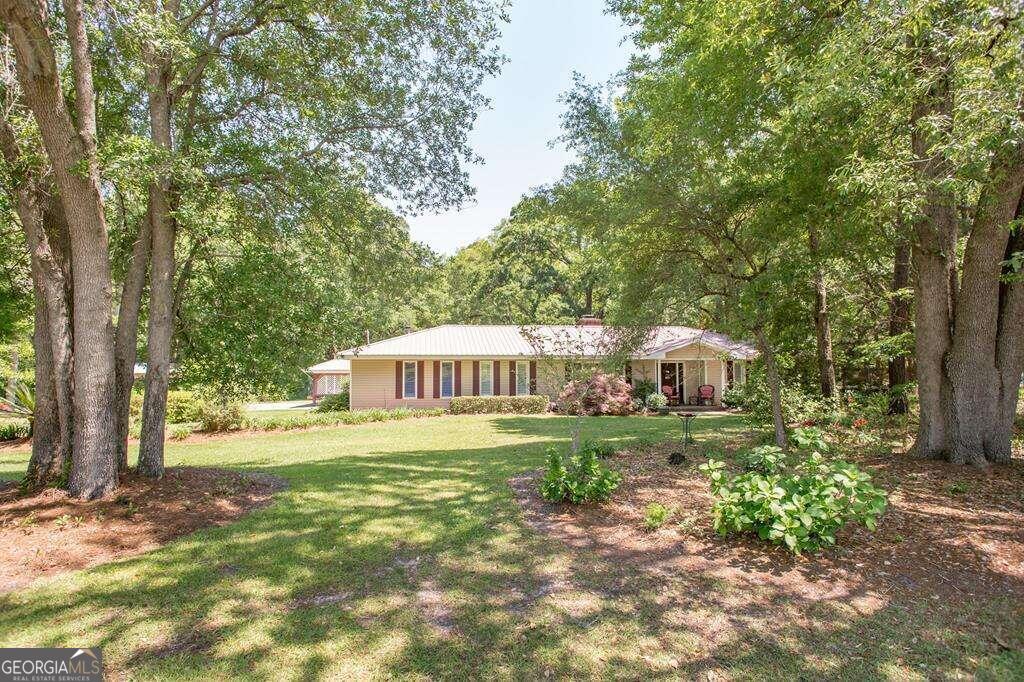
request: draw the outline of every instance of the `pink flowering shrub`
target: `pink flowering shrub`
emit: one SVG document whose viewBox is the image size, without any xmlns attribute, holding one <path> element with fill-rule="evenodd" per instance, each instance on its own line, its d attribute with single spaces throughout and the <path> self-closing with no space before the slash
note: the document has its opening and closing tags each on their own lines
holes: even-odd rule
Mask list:
<svg viewBox="0 0 1024 682">
<path fill-rule="evenodd" d="M 571 381 L 565 386 L 558 397 L 557 404 L 560 411 L 567 414 L 606 415 L 626 415 L 632 411 L 632 390 L 630 385 L 619 375 L 596 372 L 588 378 Z"/>
</svg>

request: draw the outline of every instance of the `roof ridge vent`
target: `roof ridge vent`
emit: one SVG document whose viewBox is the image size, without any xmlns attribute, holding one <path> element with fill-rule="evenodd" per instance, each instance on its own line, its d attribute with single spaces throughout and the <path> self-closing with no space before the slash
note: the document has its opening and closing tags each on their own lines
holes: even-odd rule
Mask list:
<svg viewBox="0 0 1024 682">
<path fill-rule="evenodd" d="M 603 319 L 597 316 L 588 314 L 580 317 L 576 325 L 583 326 L 603 326 Z"/>
</svg>

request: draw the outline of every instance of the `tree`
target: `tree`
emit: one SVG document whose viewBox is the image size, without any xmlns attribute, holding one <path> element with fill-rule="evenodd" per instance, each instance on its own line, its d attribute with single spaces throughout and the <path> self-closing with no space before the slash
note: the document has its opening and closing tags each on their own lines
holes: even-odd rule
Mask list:
<svg viewBox="0 0 1024 682">
<path fill-rule="evenodd" d="M 28 0 L 13 0 L 0 5 L 0 14 L 15 57 L 17 79 L 21 94 L 36 123 L 52 171 L 63 215 L 66 219 L 72 277 L 74 426 L 69 491 L 74 496 L 90 499 L 109 493 L 116 487 L 115 441 L 108 427 L 114 419 L 114 339 L 111 315 L 111 282 L 107 235 L 96 152 L 96 111 L 88 38 L 81 0 L 65 2 L 66 40 L 71 62 L 73 109 L 66 99 L 57 60 L 56 42 L 48 23 L 46 8 Z"/>
<path fill-rule="evenodd" d="M 142 311 L 147 314 L 146 354 L 149 367 L 139 465 L 142 472 L 159 477 L 163 467 L 163 420 L 169 368 L 174 349 L 173 322 L 198 261 L 213 258 L 226 239 L 266 246 L 286 237 L 295 224 L 317 225 L 327 235 L 344 223 L 309 221 L 309 217 L 332 200 L 321 188 L 383 196 L 414 210 L 452 206 L 471 194 L 463 166 L 476 161 L 466 139 L 477 109 L 485 103 L 478 86 L 502 61 L 492 45 L 504 7 L 479 0 L 416 5 L 388 1 L 353 9 L 349 4 L 319 6 L 315 13 L 302 3 L 171 1 L 128 8 L 99 6 L 87 12 L 81 2 L 69 0 L 51 17 L 47 6 L 20 0 L 0 6 L 0 16 L 18 77 L 10 98 L 19 114 L 12 127 L 21 150 L 37 136 L 47 158 L 37 175 L 56 180 L 40 197 L 59 197 L 59 211 L 52 212 L 69 243 L 66 309 L 72 317 L 75 422 L 71 478 L 72 493 L 89 498 L 110 491 L 126 459 L 128 397 Z M 122 283 L 116 334 L 111 320 L 113 275 Z M 259 217 L 226 230 L 223 217 L 242 210 Z M 9 197 L 16 195 L 15 177 L 7 172 Z M 65 66 L 71 75 L 70 87 L 61 83 Z M 108 234 L 107 215 L 114 216 L 112 240 Z M 142 304 L 149 274 L 149 306 Z M 409 240 L 388 231 L 401 244 Z"/>
</svg>

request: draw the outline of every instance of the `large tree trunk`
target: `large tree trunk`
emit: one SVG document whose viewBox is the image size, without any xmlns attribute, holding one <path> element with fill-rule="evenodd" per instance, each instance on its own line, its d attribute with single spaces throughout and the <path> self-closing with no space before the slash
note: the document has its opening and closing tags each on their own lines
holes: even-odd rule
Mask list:
<svg viewBox="0 0 1024 682">
<path fill-rule="evenodd" d="M 69 308 L 67 230 L 60 204 L 52 188 L 41 181 L 42 171 L 29 165 L 8 122 L 0 116 L 0 151 L 9 165 L 14 183 L 12 198 L 26 239 L 35 298 L 35 326 L 33 341 L 36 358 L 36 400 L 33 433 L 33 453 L 26 476 L 33 485 L 40 486 L 58 482 L 72 451 L 73 422 L 72 353 L 72 334 Z"/>
<path fill-rule="evenodd" d="M 149 215 L 140 222 L 139 230 L 132 252 L 132 260 L 127 271 L 123 285 L 117 323 L 115 346 L 116 376 L 116 401 L 117 457 L 119 472 L 127 469 L 127 444 L 129 428 L 131 396 L 134 379 L 134 368 L 137 358 L 138 334 L 138 321 L 149 262 L 151 235 Z"/>
<path fill-rule="evenodd" d="M 45 298 L 39 283 L 34 281 L 35 309 L 33 344 L 35 355 L 35 402 L 32 429 L 32 449 L 26 476 L 28 483 L 35 487 L 42 487 L 57 481 L 62 474 L 65 454 L 61 449 L 55 385 Z"/>
<path fill-rule="evenodd" d="M 152 222 L 152 262 L 147 350 L 146 387 L 143 408 L 143 420 L 138 465 L 141 474 L 152 477 L 161 477 L 164 470 L 164 442 L 166 407 L 173 327 L 176 221 L 172 213 L 170 159 L 164 157 L 156 177 L 149 189 L 150 215 Z M 169 69 L 163 64 L 148 68 L 149 98 L 151 137 L 156 147 L 169 157 L 173 148 L 169 88 Z"/>
<path fill-rule="evenodd" d="M 952 105 L 948 75 L 944 73 L 935 79 L 928 93 L 914 108 L 911 122 L 913 129 L 911 142 L 919 177 L 926 187 L 924 216 L 914 224 L 913 258 L 915 266 L 915 352 L 920 408 L 919 428 L 914 449 L 917 456 L 927 458 L 946 458 L 948 451 L 945 406 L 950 391 L 944 372 L 944 358 L 950 347 L 955 293 L 957 225 L 954 198 L 944 185 L 951 173 L 947 159 L 932 149 L 935 142 L 923 129 L 920 121 L 933 116 L 949 121 L 951 117 Z"/>
<path fill-rule="evenodd" d="M 997 403 L 997 421 L 987 455 L 990 461 L 1004 463 L 1010 460 L 1012 453 L 1011 447 L 1022 375 L 1024 371 L 1024 281 L 1011 281 L 1001 285 L 999 329 L 996 348 L 996 363 L 999 379 Z M 1024 229 L 1018 227 L 1007 244 L 1006 259 L 1024 250 Z M 1017 221 L 1024 217 L 1024 194 L 1016 212 Z M 1016 277 L 1020 277 L 1020 273 L 1011 273 Z"/>
<path fill-rule="evenodd" d="M 946 408 L 949 443 L 949 458 L 953 463 L 984 465 L 989 458 L 1004 459 L 1010 442 L 998 443 L 1000 428 L 999 401 L 1002 381 L 997 363 L 997 344 L 1000 333 L 1014 335 L 1018 322 L 1012 318 L 1000 327 L 1000 283 L 1009 237 L 1008 227 L 1018 208 L 1024 183 L 1024 147 L 993 163 L 992 179 L 979 198 L 974 222 L 964 255 L 962 277 L 955 308 L 955 331 L 945 362 L 945 370 L 950 388 Z"/>
<path fill-rule="evenodd" d="M 836 379 L 832 344 L 831 329 L 827 303 L 827 290 L 824 273 L 819 261 L 820 251 L 820 238 L 816 227 L 810 226 L 808 233 L 810 255 L 814 258 L 813 275 L 815 291 L 815 301 L 814 316 L 816 335 L 817 355 L 821 392 L 823 397 L 828 398 L 834 397 L 836 393 Z"/>
<path fill-rule="evenodd" d="M 781 400 L 781 381 L 773 349 L 768 341 L 765 333 L 760 329 L 755 331 L 762 359 L 765 365 L 766 374 L 771 398 L 775 441 L 777 446 L 784 449 L 788 447 L 788 441 Z"/>
<path fill-rule="evenodd" d="M 905 291 L 911 285 L 911 243 L 901 234 L 895 247 L 892 286 L 892 297 L 890 301 L 889 322 L 889 337 L 898 337 L 910 330 L 910 314 L 911 300 Z M 905 353 L 888 359 L 888 384 L 890 396 L 888 412 L 892 415 L 906 414 L 909 409 L 905 387 L 910 381 L 908 358 Z"/>
<path fill-rule="evenodd" d="M 89 69 L 85 31 L 74 21 L 81 12 L 81 1 L 69 0 L 68 34 L 75 77 L 76 127 L 64 99 L 54 48 L 44 15 L 45 7 L 28 0 L 5 0 L 0 7 L 16 56 L 18 80 L 46 148 L 69 227 L 73 283 L 74 374 L 74 445 L 69 491 L 75 497 L 90 499 L 110 493 L 117 485 L 116 448 L 114 434 L 114 337 L 111 319 L 111 280 L 107 235 L 94 149 L 93 92 L 78 89 L 91 85 L 83 74 Z"/>
</svg>

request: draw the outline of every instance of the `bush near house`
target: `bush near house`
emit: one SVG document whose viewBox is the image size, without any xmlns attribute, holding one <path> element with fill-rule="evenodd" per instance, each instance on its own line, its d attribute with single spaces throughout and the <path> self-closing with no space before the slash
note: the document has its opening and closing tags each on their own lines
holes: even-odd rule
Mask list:
<svg viewBox="0 0 1024 682">
<path fill-rule="evenodd" d="M 559 410 L 566 414 L 603 415 L 628 415 L 633 409 L 632 387 L 619 375 L 597 372 L 589 377 L 569 382 L 563 389 L 557 400 Z"/>
<path fill-rule="evenodd" d="M 205 403 L 201 404 L 197 421 L 200 423 L 199 430 L 205 432 L 221 432 L 241 429 L 245 421 L 242 403 L 234 402 L 229 403 Z"/>
<path fill-rule="evenodd" d="M 550 399 L 545 395 L 531 395 L 529 396 L 464 396 L 452 398 L 449 407 L 450 414 L 488 414 L 493 413 L 534 414 L 546 412 Z"/>
<path fill-rule="evenodd" d="M 165 422 L 171 424 L 186 423 L 200 421 L 203 408 L 202 402 L 196 394 L 187 390 L 169 390 L 167 396 L 166 413 Z M 140 391 L 132 392 L 130 407 L 130 415 L 133 422 L 140 421 L 143 407 L 144 393 Z"/>
<path fill-rule="evenodd" d="M 320 413 L 324 413 L 346 411 L 350 410 L 350 392 L 347 385 L 343 390 L 336 394 L 325 395 L 319 399 L 319 403 L 314 411 Z"/>
</svg>

